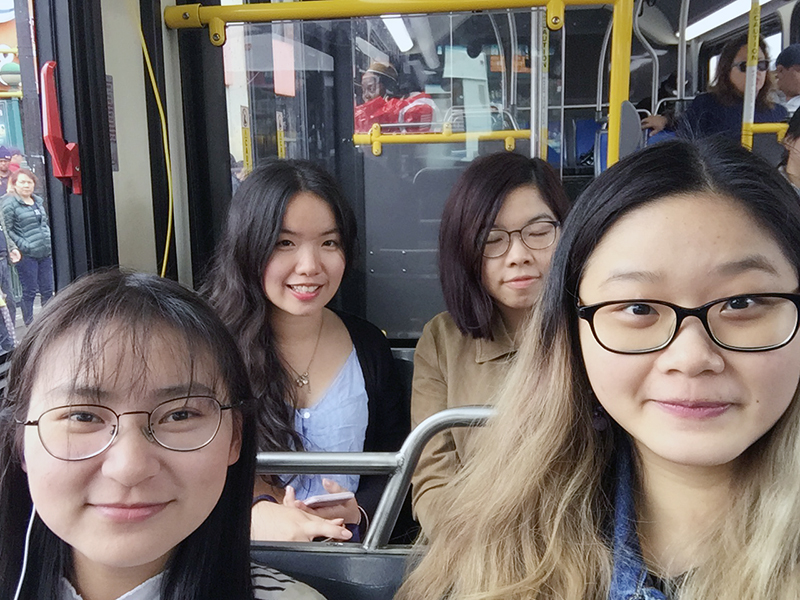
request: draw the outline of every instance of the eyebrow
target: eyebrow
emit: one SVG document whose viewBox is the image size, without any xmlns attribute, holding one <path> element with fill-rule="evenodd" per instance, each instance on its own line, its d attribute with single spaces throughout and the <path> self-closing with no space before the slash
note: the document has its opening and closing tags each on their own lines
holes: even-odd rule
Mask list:
<svg viewBox="0 0 800 600">
<path fill-rule="evenodd" d="M 727 262 L 720 265 L 714 270 L 715 274 L 728 277 L 739 275 L 751 271 L 760 271 L 772 275 L 778 276 L 778 272 L 768 259 L 762 255 L 751 255 L 739 260 Z M 633 271 L 620 271 L 612 272 L 608 278 L 601 283 L 601 287 L 614 282 L 621 281 L 629 281 L 643 283 L 655 283 L 659 281 L 660 276 L 657 272 L 642 270 L 635 270 Z"/>
<path fill-rule="evenodd" d="M 157 398 L 162 399 L 169 399 L 178 398 L 191 395 L 200 395 L 215 396 L 215 391 L 211 388 L 202 383 L 196 382 L 188 382 L 156 389 L 153 394 Z M 97 401 L 105 400 L 113 395 L 110 392 L 97 386 L 89 385 L 82 385 L 64 384 L 66 385 L 56 387 L 54 391 L 63 393 L 75 397 L 91 399 Z"/>
<path fill-rule="evenodd" d="M 550 214 L 546 213 L 540 213 L 527 221 L 523 226 L 524 227 L 535 222 L 544 220 L 551 221 L 558 221 L 555 217 Z M 501 228 L 495 222 L 492 226 L 493 229 Z"/>
<path fill-rule="evenodd" d="M 340 233 L 338 228 L 334 228 L 325 231 L 319 234 L 319 237 L 335 234 L 339 234 Z M 280 233 L 284 234 L 293 235 L 299 236 L 299 233 L 289 229 L 281 227 Z"/>
<path fill-rule="evenodd" d="M 778 271 L 768 259 L 762 255 L 750 255 L 740 260 L 722 264 L 717 270 L 719 274 L 728 276 L 735 275 L 752 270 L 761 271 L 773 275 L 778 275 Z"/>
</svg>

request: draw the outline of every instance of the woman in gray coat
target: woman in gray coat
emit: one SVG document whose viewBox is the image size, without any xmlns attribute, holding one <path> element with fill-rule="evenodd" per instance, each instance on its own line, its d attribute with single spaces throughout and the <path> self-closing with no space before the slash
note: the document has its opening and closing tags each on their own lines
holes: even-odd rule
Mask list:
<svg viewBox="0 0 800 600">
<path fill-rule="evenodd" d="M 41 302 L 43 306 L 52 296 L 54 286 L 53 281 L 52 249 L 50 229 L 42 198 L 33 194 L 37 179 L 29 169 L 22 168 L 12 174 L 9 181 L 9 189 L 14 188 L 5 197 L 3 203 L 3 213 L 8 235 L 16 245 L 22 257 L 16 265 L 22 289 L 22 310 L 24 323 L 29 326 L 33 318 L 33 304 L 37 292 L 41 294 Z"/>
</svg>

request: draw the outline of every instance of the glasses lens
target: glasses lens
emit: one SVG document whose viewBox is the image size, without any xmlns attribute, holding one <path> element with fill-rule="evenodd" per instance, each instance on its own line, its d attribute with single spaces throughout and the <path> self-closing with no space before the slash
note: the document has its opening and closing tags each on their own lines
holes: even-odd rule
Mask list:
<svg viewBox="0 0 800 600">
<path fill-rule="evenodd" d="M 221 408 L 216 399 L 210 397 L 198 396 L 177 399 L 162 403 L 152 412 L 150 426 L 154 436 L 158 443 L 169 449 L 184 451 L 199 449 L 212 441 L 216 434 L 221 420 Z"/>
<path fill-rule="evenodd" d="M 555 239 L 555 234 L 556 228 L 551 222 L 535 222 L 522 229 L 521 233 L 523 241 L 528 248 L 535 250 L 540 249 L 544 249 L 552 245 Z"/>
<path fill-rule="evenodd" d="M 769 61 L 765 60 L 759 60 L 757 64 L 757 67 L 758 71 L 765 72 L 769 69 Z"/>
<path fill-rule="evenodd" d="M 675 330 L 676 314 L 670 307 L 661 304 L 649 302 L 632 302 L 628 301 L 603 306 L 594 313 L 593 326 L 596 338 L 605 347 L 614 351 L 635 353 L 653 350 L 662 346 L 670 340 Z"/>
<path fill-rule="evenodd" d="M 790 299 L 760 296 L 741 296 L 724 300 L 710 307 L 708 314 L 709 328 L 720 343 L 733 348 L 744 349 L 765 349 L 780 346 L 788 342 L 794 335 L 798 321 L 798 314 L 796 305 Z"/>
<path fill-rule="evenodd" d="M 38 426 L 39 437 L 46 450 L 54 457 L 64 460 L 78 460 L 91 457 L 103 451 L 112 441 L 117 425 L 116 415 L 110 409 L 93 405 L 70 405 L 50 409 L 40 416 Z"/>
<path fill-rule="evenodd" d="M 484 256 L 490 258 L 502 256 L 508 250 L 510 237 L 508 232 L 500 230 L 491 230 L 488 235 L 485 243 L 483 252 Z"/>
</svg>

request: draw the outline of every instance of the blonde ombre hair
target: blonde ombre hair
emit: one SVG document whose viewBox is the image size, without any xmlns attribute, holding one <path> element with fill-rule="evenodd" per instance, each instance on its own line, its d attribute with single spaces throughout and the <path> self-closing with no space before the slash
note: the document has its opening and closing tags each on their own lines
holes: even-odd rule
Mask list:
<svg viewBox="0 0 800 600">
<path fill-rule="evenodd" d="M 718 140 L 693 143 L 677 141 L 656 145 L 620 162 L 594 181 L 577 202 L 565 224 L 542 299 L 535 308 L 514 365 L 498 398 L 498 415 L 477 437 L 474 455 L 448 489 L 440 509 L 442 516 L 428 547 L 419 546 L 420 560 L 397 595 L 395 600 L 606 600 L 609 596 L 612 567 L 613 506 L 617 442 L 628 435 L 615 424 L 601 432 L 593 427 L 592 412 L 596 403 L 581 359 L 576 311 L 577 291 L 583 268 L 604 234 L 620 217 L 642 205 L 672 195 L 711 192 L 744 205 L 755 223 L 774 236 L 796 271 L 800 273 L 800 204 L 793 190 L 771 167 L 741 148 Z M 701 563 L 688 573 L 673 595 L 681 600 L 740 599 L 800 599 L 800 410 L 796 397 L 776 425 L 739 458 L 732 489 L 737 490 L 729 505 L 721 508 L 719 522 L 711 523 L 700 544 Z"/>
</svg>

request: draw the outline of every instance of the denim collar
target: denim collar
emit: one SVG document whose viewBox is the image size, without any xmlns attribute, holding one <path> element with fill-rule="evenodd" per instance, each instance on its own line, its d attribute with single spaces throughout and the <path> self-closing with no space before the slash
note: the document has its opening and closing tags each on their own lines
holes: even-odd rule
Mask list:
<svg viewBox="0 0 800 600">
<path fill-rule="evenodd" d="M 638 535 L 634 501 L 633 467 L 629 442 L 625 441 L 619 444 L 616 454 L 617 479 L 616 484 L 613 535 L 613 570 L 609 600 L 666 600 L 666 596 L 660 591 L 646 584 L 648 572 L 642 556 Z"/>
</svg>

